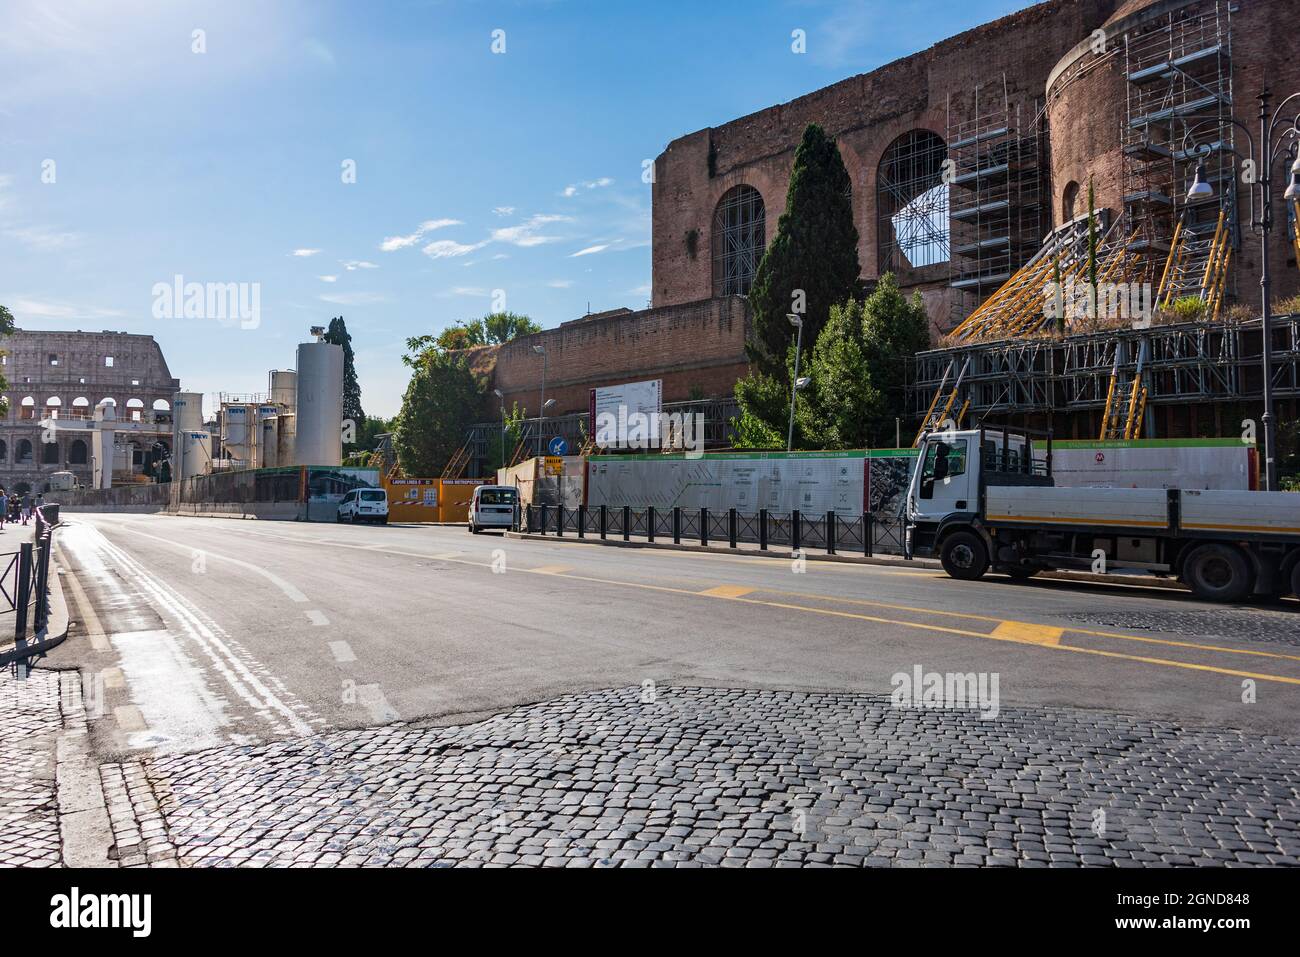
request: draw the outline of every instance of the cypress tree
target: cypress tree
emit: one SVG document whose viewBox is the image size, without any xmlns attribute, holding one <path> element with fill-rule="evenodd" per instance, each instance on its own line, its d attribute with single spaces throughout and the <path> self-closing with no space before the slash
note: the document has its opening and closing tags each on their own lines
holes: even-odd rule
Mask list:
<svg viewBox="0 0 1300 957">
<path fill-rule="evenodd" d="M 753 340 L 747 346 L 747 355 L 760 372 L 789 385 L 786 360 L 795 331 L 786 314 L 799 311 L 796 290 L 803 290 L 803 346 L 805 354 L 813 348 L 833 306 L 853 298 L 859 286 L 858 233 L 854 223 L 849 176 L 835 141 L 817 124 L 807 126 L 794 158 L 785 211 L 778 221 L 777 230 L 758 267 L 750 295 L 754 331 Z"/>
</svg>

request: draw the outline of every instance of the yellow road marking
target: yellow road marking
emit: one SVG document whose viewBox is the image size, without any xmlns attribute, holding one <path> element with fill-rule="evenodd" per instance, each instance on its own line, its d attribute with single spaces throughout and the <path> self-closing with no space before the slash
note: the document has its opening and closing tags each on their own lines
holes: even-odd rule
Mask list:
<svg viewBox="0 0 1300 957">
<path fill-rule="evenodd" d="M 1061 628 L 1038 625 L 1030 623 L 1007 620 L 998 625 L 992 632 L 992 637 L 1047 646 L 1055 646 L 1059 645 L 1065 630 Z"/>
<path fill-rule="evenodd" d="M 701 595 L 722 598 L 737 598 L 752 593 L 756 589 L 743 586 L 735 585 L 722 585 L 698 593 Z"/>
<path fill-rule="evenodd" d="M 536 574 L 553 575 L 558 575 L 567 572 L 572 571 L 572 566 L 562 565 L 549 565 L 525 570 Z"/>
</svg>

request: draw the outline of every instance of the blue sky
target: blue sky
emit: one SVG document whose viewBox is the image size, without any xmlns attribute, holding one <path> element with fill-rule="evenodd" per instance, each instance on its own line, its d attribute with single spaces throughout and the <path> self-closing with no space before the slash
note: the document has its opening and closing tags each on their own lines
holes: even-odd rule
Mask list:
<svg viewBox="0 0 1300 957">
<path fill-rule="evenodd" d="M 400 361 L 405 339 L 489 312 L 493 290 L 505 292 L 505 307 L 552 326 L 590 310 L 647 305 L 650 277 L 650 187 L 641 180 L 642 164 L 680 135 L 773 105 L 924 48 L 955 33 L 1030 4 L 1005 0 L 801 0 L 797 2 L 416 2 L 0 0 L 0 298 L 24 329 L 109 329 L 154 334 L 185 387 L 208 393 L 265 391 L 267 369 L 289 367 L 309 328 L 342 314 L 353 336 L 364 406 L 370 414 L 395 414 L 408 376 Z M 155 316 L 155 283 L 257 283 L 258 322 Z M 794 29 L 806 30 L 807 53 L 790 51 Z M 504 30 L 505 53 L 493 53 L 493 30 Z M 342 182 L 346 160 L 355 161 L 355 183 Z"/>
</svg>

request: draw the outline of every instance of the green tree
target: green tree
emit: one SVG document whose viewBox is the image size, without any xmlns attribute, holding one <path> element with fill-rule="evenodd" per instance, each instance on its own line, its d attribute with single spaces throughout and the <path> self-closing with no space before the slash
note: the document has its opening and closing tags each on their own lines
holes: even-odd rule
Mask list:
<svg viewBox="0 0 1300 957">
<path fill-rule="evenodd" d="M 351 420 L 354 424 L 354 434 L 360 430 L 366 418 L 361 403 L 361 392 L 355 368 L 352 344 L 344 319 L 340 316 L 331 319 L 323 340 L 340 346 L 344 352 L 343 420 Z M 355 442 L 345 444 L 345 451 L 355 450 L 360 446 Z"/>
<path fill-rule="evenodd" d="M 754 333 L 746 351 L 759 374 L 775 378 L 788 385 L 790 372 L 785 361 L 794 332 L 786 316 L 797 311 L 802 291 L 804 349 L 811 349 L 827 320 L 832 306 L 850 300 L 859 289 L 858 233 L 854 223 L 850 179 L 835 141 L 817 124 L 807 126 L 794 158 L 785 211 L 778 220 L 776 232 L 759 265 L 750 294 Z"/>
<path fill-rule="evenodd" d="M 0 305 L 0 337 L 10 336 L 15 330 L 15 321 L 9 309 L 3 305 Z M 8 400 L 0 394 L 0 416 L 8 413 Z M 8 389 L 8 384 L 3 374 L 0 372 L 0 392 Z M 4 350 L 0 350 L 0 354 L 5 354 Z"/>
<path fill-rule="evenodd" d="M 884 402 L 880 389 L 875 386 L 869 373 L 864 333 L 864 307 L 862 301 L 850 300 L 831 309 L 830 316 L 816 342 L 808 369 L 809 385 L 802 393 L 795 412 L 801 440 L 814 448 L 833 449 L 865 448 L 870 444 L 872 426 L 880 417 Z"/>
<path fill-rule="evenodd" d="M 499 430 L 490 436 L 487 443 L 487 456 L 485 464 L 486 475 L 494 476 L 497 470 L 503 467 L 518 445 L 522 435 L 524 418 L 527 410 L 516 401 L 506 415 L 504 443 Z M 504 455 L 502 449 L 504 444 Z"/>
<path fill-rule="evenodd" d="M 413 370 L 395 426 L 394 445 L 404 471 L 411 476 L 435 476 L 441 473 L 450 458 L 464 442 L 467 428 L 476 420 L 482 404 L 482 385 L 465 356 L 432 348 L 419 348 L 424 336 L 408 340 L 410 351 L 402 360 Z"/>
<path fill-rule="evenodd" d="M 472 348 L 477 346 L 503 344 L 525 335 L 530 335 L 541 331 L 541 326 L 526 316 L 509 312 L 497 312 L 488 314 L 481 318 L 454 324 L 432 339 L 441 349 L 450 350 Z"/>
<path fill-rule="evenodd" d="M 909 417 L 907 398 L 908 371 L 915 355 L 931 347 L 929 318 L 920 294 L 916 293 L 909 300 L 902 292 L 893 274 L 885 274 L 863 304 L 863 348 L 868 376 L 872 386 L 881 394 L 883 404 L 874 420 L 867 422 L 867 442 L 877 446 L 894 444 L 895 418 Z"/>
</svg>

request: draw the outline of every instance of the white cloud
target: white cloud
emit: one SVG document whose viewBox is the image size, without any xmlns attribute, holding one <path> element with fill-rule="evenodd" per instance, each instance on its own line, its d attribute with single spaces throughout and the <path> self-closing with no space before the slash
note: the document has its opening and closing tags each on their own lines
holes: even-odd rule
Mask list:
<svg viewBox="0 0 1300 957">
<path fill-rule="evenodd" d="M 547 287 L 558 289 L 564 289 L 571 288 L 574 284 L 574 280 L 561 279 L 556 280 L 551 280 L 546 283 Z"/>
<path fill-rule="evenodd" d="M 12 302 L 11 309 L 16 321 L 21 322 L 28 318 L 35 320 L 93 320 L 121 318 L 125 314 L 119 310 L 85 306 L 63 302 L 18 298 Z"/>
<path fill-rule="evenodd" d="M 422 222 L 413 233 L 403 236 L 386 237 L 379 247 L 382 251 L 389 252 L 415 245 L 426 233 L 439 229 L 456 225 L 462 225 L 462 221 L 448 218 L 444 218 Z"/>
<path fill-rule="evenodd" d="M 333 283 L 337 281 L 337 275 L 322 275 L 318 277 L 321 281 L 328 283 Z"/>
<path fill-rule="evenodd" d="M 515 211 L 515 207 L 511 206 L 498 206 L 493 208 L 492 212 L 498 216 L 507 216 L 512 215 Z"/>
<path fill-rule="evenodd" d="M 491 295 L 490 290 L 480 287 L 458 286 L 439 293 L 439 296 L 446 298 L 455 297 L 466 297 L 485 298 Z"/>
<path fill-rule="evenodd" d="M 569 185 L 563 190 L 562 195 L 570 198 L 576 195 L 582 190 L 592 190 L 607 187 L 613 184 L 612 178 L 608 177 L 602 177 L 595 180 L 581 182 Z"/>
<path fill-rule="evenodd" d="M 599 244 L 587 247 L 572 254 L 570 258 L 574 258 L 599 253 L 609 248 L 611 244 L 606 243 L 604 244 Z"/>
<path fill-rule="evenodd" d="M 320 249 L 308 248 L 300 248 L 292 251 L 291 255 L 295 257 L 306 258 L 316 255 L 322 251 Z"/>
<path fill-rule="evenodd" d="M 541 235 L 539 232 L 543 226 L 553 223 L 571 221 L 571 217 L 552 214 L 538 214 L 531 217 L 523 223 L 514 226 L 497 229 L 492 232 L 492 240 L 522 247 L 530 247 L 552 242 L 560 241 L 560 237 Z"/>
<path fill-rule="evenodd" d="M 379 268 L 376 264 L 366 261 L 361 261 L 354 260 L 350 261 L 339 261 L 347 271 L 354 271 L 360 269 L 372 269 Z"/>
<path fill-rule="evenodd" d="M 81 241 L 82 234 L 74 232 L 61 232 L 42 226 L 32 226 L 30 227 L 18 227 L 5 229 L 4 234 L 33 249 L 41 251 L 51 251 L 65 248 Z"/>
<path fill-rule="evenodd" d="M 479 249 L 486 245 L 486 241 L 473 244 L 464 244 L 451 240 L 439 240 L 430 243 L 423 248 L 423 253 L 433 259 L 456 257 L 466 255 Z"/>
<path fill-rule="evenodd" d="M 387 297 L 380 293 L 364 292 L 355 292 L 351 293 L 335 293 L 317 296 L 320 301 L 342 305 L 366 305 L 387 302 Z"/>
</svg>

